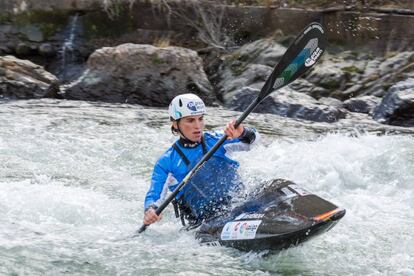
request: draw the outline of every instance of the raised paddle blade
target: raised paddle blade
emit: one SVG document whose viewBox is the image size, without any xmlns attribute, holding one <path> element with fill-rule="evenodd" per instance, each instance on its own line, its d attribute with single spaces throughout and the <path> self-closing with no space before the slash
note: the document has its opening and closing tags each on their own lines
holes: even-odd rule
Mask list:
<svg viewBox="0 0 414 276">
<path fill-rule="evenodd" d="M 261 101 L 272 92 L 290 83 L 299 77 L 313 66 L 319 59 L 326 48 L 327 42 L 324 29 L 319 23 L 311 23 L 301 33 L 290 46 L 267 80 L 265 84 L 262 88 L 258 97 L 259 101 Z"/>
</svg>

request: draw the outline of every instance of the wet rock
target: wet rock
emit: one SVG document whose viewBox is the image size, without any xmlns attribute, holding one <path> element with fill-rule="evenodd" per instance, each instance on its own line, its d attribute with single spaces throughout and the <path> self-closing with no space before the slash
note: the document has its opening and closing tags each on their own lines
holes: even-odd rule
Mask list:
<svg viewBox="0 0 414 276">
<path fill-rule="evenodd" d="M 286 51 L 286 47 L 282 46 L 272 37 L 269 38 L 261 39 L 245 45 L 233 53 L 229 58 L 254 64 L 259 64 L 274 67 L 278 62 Z"/>
<path fill-rule="evenodd" d="M 7 50 L 5 46 L 4 45 L 0 45 L 0 55 L 4 55 L 7 54 Z"/>
<path fill-rule="evenodd" d="M 286 48 L 278 43 L 272 36 L 271 38 L 261 39 L 243 46 L 234 52 L 223 57 L 223 61 L 216 73 L 212 77 L 217 84 L 218 82 L 218 90 L 219 98 L 222 99 L 224 95 L 236 89 L 246 86 L 255 87 L 255 83 L 261 82 L 265 81 L 272 71 L 274 67 L 283 55 L 286 50 Z"/>
<path fill-rule="evenodd" d="M 414 127 L 414 79 L 411 78 L 404 81 L 399 82 L 390 88 L 386 95 L 383 99 L 378 107 L 374 110 L 373 114 L 373 118 L 379 122 L 388 124 L 393 125 L 403 126 Z"/>
<path fill-rule="evenodd" d="M 52 95 L 59 90 L 58 80 L 55 76 L 44 70 L 43 67 L 26 60 L 22 60 L 12 56 L 4 56 L 0 58 L 0 95 L 2 98 L 19 99 L 24 99 L 41 98 Z"/>
<path fill-rule="evenodd" d="M 6 53 L 10 54 L 15 52 L 16 46 L 16 44 L 12 42 L 7 42 L 4 46 L 6 50 Z"/>
<path fill-rule="evenodd" d="M 44 39 L 43 32 L 36 26 L 32 25 L 28 25 L 20 28 L 20 32 L 21 34 L 26 36 L 28 41 L 36 42 L 40 42 L 44 41 Z"/>
<path fill-rule="evenodd" d="M 396 55 L 386 59 L 379 65 L 378 72 L 381 76 L 386 75 L 390 73 L 394 73 L 397 70 L 399 70 L 411 62 L 414 57 L 414 52 L 403 52 L 396 54 Z"/>
<path fill-rule="evenodd" d="M 54 56 L 56 55 L 56 51 L 54 47 L 50 44 L 48 43 L 44 43 L 40 45 L 38 49 L 40 55 L 48 57 Z"/>
<path fill-rule="evenodd" d="M 287 86 L 291 87 L 294 90 L 299 92 L 304 93 L 316 99 L 329 96 L 331 92 L 327 89 L 317 86 L 303 78 L 299 78 Z"/>
<path fill-rule="evenodd" d="M 319 98 L 318 101 L 319 102 L 324 105 L 328 106 L 332 106 L 337 108 L 341 108 L 343 107 L 343 103 L 339 100 L 334 98 L 328 97 L 321 97 L 323 98 Z"/>
<path fill-rule="evenodd" d="M 368 61 L 363 74 L 363 78 L 371 81 L 376 80 L 380 77 L 380 73 L 378 69 L 381 63 L 381 61 L 377 59 L 376 59 Z"/>
<path fill-rule="evenodd" d="M 30 54 L 31 50 L 31 47 L 27 44 L 22 42 L 20 43 L 16 46 L 16 54 L 19 56 L 25 56 Z"/>
<path fill-rule="evenodd" d="M 322 104 L 308 95 L 296 92 L 287 87 L 284 87 L 274 92 L 263 101 L 254 111 L 260 113 L 271 113 L 286 117 L 295 118 L 319 122 L 335 122 L 342 118 L 345 118 L 346 113 L 342 110 L 335 107 Z M 228 108 L 239 111 L 244 111 L 251 102 L 256 98 L 260 91 L 256 89 L 248 87 L 242 87 L 241 89 L 227 94 L 225 96 Z"/>
<path fill-rule="evenodd" d="M 344 101 L 345 100 L 355 97 L 358 95 L 362 88 L 362 85 L 358 84 L 354 85 L 352 82 L 348 84 L 352 85 L 346 89 L 340 89 L 336 90 L 330 94 L 330 96 Z"/>
<path fill-rule="evenodd" d="M 202 61 L 195 51 L 177 47 L 158 48 L 151 45 L 124 44 L 116 47 L 105 47 L 94 52 L 88 60 L 86 72 L 77 81 L 64 86 L 65 97 L 69 99 L 105 101 L 109 102 L 132 103 L 154 106 L 167 106 L 174 96 L 187 92 L 192 92 L 197 94 L 209 104 L 213 103 L 212 87 L 202 67 Z"/>
<path fill-rule="evenodd" d="M 314 67 L 310 74 L 305 78 L 310 82 L 316 85 L 324 88 L 330 90 L 337 89 L 344 86 L 346 81 L 346 74 L 338 65 L 338 64 L 331 61 L 327 61 L 322 64 L 324 65 Z"/>
<path fill-rule="evenodd" d="M 372 61 L 367 65 L 367 69 L 363 77 L 363 83 L 364 89 L 362 89 L 359 95 L 371 95 L 379 97 L 384 97 L 388 91 L 389 87 L 398 82 L 407 78 L 409 78 L 410 74 L 414 72 L 414 52 L 410 51 L 406 52 L 402 52 L 390 57 L 379 59 L 376 61 Z"/>
<path fill-rule="evenodd" d="M 235 77 L 233 72 L 231 70 L 224 70 L 223 72 L 222 79 L 220 83 L 221 88 L 221 94 L 222 96 L 230 92 L 238 89 L 241 87 L 247 86 L 260 89 L 263 85 L 268 76 L 270 75 L 273 69 L 268 66 L 257 64 L 248 64 L 242 73 L 236 77 Z M 226 103 L 226 99 L 222 97 L 223 102 Z"/>
<path fill-rule="evenodd" d="M 60 90 L 60 83 L 57 81 L 53 81 L 55 82 L 52 82 L 46 91 L 44 98 L 45 98 L 64 99 L 64 98 Z"/>
<path fill-rule="evenodd" d="M 368 76 L 372 78 L 372 82 L 379 77 L 374 67 L 379 65 L 380 61 L 373 61 L 370 56 L 348 51 L 346 51 L 333 56 L 327 53 L 323 56 L 321 62 L 316 66 L 312 70 L 306 77 L 307 80 L 316 86 L 324 88 L 323 94 L 319 95 L 311 95 L 317 98 L 321 96 L 326 97 L 333 97 L 343 101 L 353 97 L 357 97 L 368 88 L 365 81 Z M 368 66 L 369 73 L 366 71 Z"/>
<path fill-rule="evenodd" d="M 380 103 L 381 100 L 382 99 L 374 96 L 363 96 L 359 97 L 353 98 L 347 100 L 343 103 L 343 107 L 352 112 L 362 113 L 366 113 L 367 114 L 371 113 L 376 106 Z"/>
</svg>

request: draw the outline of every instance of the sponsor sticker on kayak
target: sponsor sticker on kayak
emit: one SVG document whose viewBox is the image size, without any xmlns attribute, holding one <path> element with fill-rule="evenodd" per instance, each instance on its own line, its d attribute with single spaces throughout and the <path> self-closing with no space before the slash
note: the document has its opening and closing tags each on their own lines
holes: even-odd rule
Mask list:
<svg viewBox="0 0 414 276">
<path fill-rule="evenodd" d="M 312 193 L 294 184 L 290 184 L 292 185 L 289 185 L 280 189 L 280 190 L 286 197 L 287 198 L 291 198 L 299 196 L 304 196 L 311 195 Z"/>
<path fill-rule="evenodd" d="M 296 192 L 298 194 L 302 196 L 310 195 L 313 194 L 304 189 L 294 184 L 290 184 L 292 185 L 287 186 Z"/>
<path fill-rule="evenodd" d="M 254 239 L 258 228 L 262 221 L 260 220 L 251 220 L 247 221 L 233 221 L 226 223 L 226 224 L 223 228 L 221 234 L 221 240 L 237 240 Z"/>
<path fill-rule="evenodd" d="M 234 219 L 234 220 L 249 219 L 260 219 L 264 217 L 264 214 L 252 213 L 253 214 L 247 213 L 243 213 L 241 214 Z"/>
<path fill-rule="evenodd" d="M 280 190 L 285 194 L 287 198 L 295 197 L 298 195 L 289 189 L 290 188 L 285 187 Z"/>
</svg>

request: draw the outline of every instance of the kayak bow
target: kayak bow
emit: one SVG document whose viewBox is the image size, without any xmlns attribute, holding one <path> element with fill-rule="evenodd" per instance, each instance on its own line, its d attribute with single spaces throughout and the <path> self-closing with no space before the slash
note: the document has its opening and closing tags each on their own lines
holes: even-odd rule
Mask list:
<svg viewBox="0 0 414 276">
<path fill-rule="evenodd" d="M 196 237 L 202 244 L 211 245 L 220 245 L 232 247 L 245 251 L 279 250 L 295 246 L 331 229 L 346 214 L 345 210 L 309 192 L 289 180 L 277 179 L 253 195 L 244 203 L 229 212 L 205 221 L 196 233 Z"/>
</svg>

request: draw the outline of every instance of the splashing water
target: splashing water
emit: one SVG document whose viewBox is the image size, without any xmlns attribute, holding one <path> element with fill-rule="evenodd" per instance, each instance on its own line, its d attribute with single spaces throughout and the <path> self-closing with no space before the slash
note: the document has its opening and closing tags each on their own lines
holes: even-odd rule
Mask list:
<svg viewBox="0 0 414 276">
<path fill-rule="evenodd" d="M 164 111 L 136 106 L 48 100 L 4 103 L 0 105 L 0 231 L 0 274 L 54 275 L 59 274 L 98 275 L 168 275 L 180 273 L 186 275 L 297 275 L 412 275 L 414 271 L 414 242 L 412 234 L 414 216 L 411 211 L 414 206 L 414 141 L 411 136 L 385 136 L 363 135 L 354 138 L 343 134 L 331 134 L 312 140 L 285 138 L 264 134 L 269 145 L 260 145 L 251 151 L 233 154 L 241 162 L 241 175 L 251 188 L 264 180 L 276 178 L 289 178 L 307 189 L 347 209 L 347 214 L 333 230 L 298 247 L 267 256 L 263 253 L 243 253 L 231 248 L 215 247 L 201 247 L 194 239 L 192 232 L 180 232 L 180 222 L 175 219 L 171 208 L 167 208 L 162 221 L 152 226 L 142 235 L 133 239 L 127 239 L 141 224 L 144 198 L 153 165 L 157 158 L 174 140 L 169 131 L 169 123 Z M 213 124 L 220 125 L 214 118 L 209 117 Z"/>
<path fill-rule="evenodd" d="M 364 32 L 371 36 L 372 36 L 376 39 L 379 39 L 378 34 L 379 28 L 378 30 L 377 21 L 381 21 L 380 18 L 365 16 L 357 15 L 359 16 L 355 15 L 346 19 L 340 20 L 335 23 L 328 22 L 327 25 L 328 31 L 335 32 L 339 35 L 351 35 L 352 37 L 356 37 L 361 36 Z"/>
</svg>

